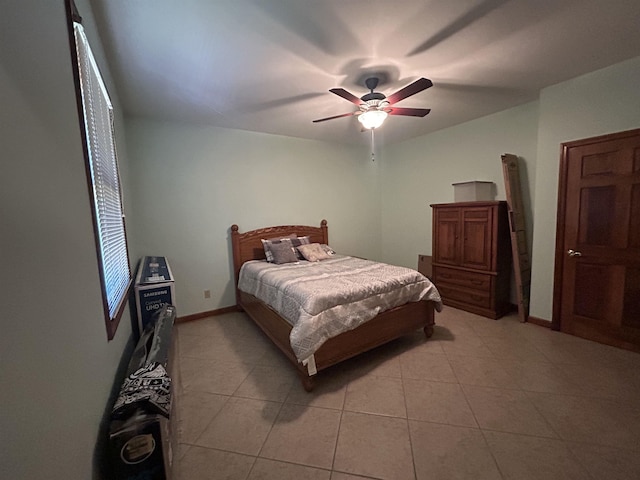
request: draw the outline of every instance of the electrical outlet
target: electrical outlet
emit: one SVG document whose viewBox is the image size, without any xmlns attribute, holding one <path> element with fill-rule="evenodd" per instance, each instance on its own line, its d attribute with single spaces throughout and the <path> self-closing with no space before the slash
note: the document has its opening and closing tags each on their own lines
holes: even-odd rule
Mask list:
<svg viewBox="0 0 640 480">
<path fill-rule="evenodd" d="M 211 298 L 211 294 L 210 290 L 204 290 L 204 298 L 209 299 L 207 298 Z"/>
</svg>

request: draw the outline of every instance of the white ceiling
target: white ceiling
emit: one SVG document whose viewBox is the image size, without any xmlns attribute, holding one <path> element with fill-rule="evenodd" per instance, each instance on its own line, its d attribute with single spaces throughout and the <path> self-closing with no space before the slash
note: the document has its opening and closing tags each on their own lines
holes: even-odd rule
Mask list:
<svg viewBox="0 0 640 480">
<path fill-rule="evenodd" d="M 376 133 L 376 141 L 395 142 L 438 130 L 536 99 L 541 88 L 640 55 L 640 1 L 636 0 L 134 0 L 91 0 L 121 101 L 127 114 L 344 143 L 368 143 L 369 137 L 361 132 L 355 116 L 314 124 L 311 120 L 355 111 L 357 106 L 327 91 L 340 86 L 359 97 L 366 93 L 364 77 L 379 72 L 385 80 L 376 90 L 388 95 L 423 76 L 432 80 L 435 86 L 395 104 L 399 107 L 431 108 L 431 113 L 424 118 L 392 116 Z"/>
</svg>

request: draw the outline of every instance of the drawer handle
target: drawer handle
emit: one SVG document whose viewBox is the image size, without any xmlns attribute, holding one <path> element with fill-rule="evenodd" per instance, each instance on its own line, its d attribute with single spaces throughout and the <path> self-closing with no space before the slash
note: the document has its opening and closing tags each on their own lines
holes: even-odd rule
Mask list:
<svg viewBox="0 0 640 480">
<path fill-rule="evenodd" d="M 472 280 L 471 283 L 475 285 L 481 285 L 485 282 L 478 280 Z"/>
</svg>

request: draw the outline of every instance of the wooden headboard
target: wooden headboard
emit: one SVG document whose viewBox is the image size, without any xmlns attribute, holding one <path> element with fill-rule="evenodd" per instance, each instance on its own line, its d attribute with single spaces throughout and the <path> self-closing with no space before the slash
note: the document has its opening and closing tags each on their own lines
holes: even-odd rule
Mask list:
<svg viewBox="0 0 640 480">
<path fill-rule="evenodd" d="M 328 244 L 328 235 L 327 220 L 322 220 L 319 227 L 295 225 L 275 226 L 258 229 L 242 233 L 239 232 L 239 227 L 235 224 L 231 226 L 231 234 L 233 258 L 234 276 L 235 285 L 237 290 L 240 268 L 246 261 L 264 259 L 265 255 L 261 240 L 288 236 L 295 233 L 298 237 L 305 236 L 309 236 L 311 243 L 317 243 Z"/>
</svg>

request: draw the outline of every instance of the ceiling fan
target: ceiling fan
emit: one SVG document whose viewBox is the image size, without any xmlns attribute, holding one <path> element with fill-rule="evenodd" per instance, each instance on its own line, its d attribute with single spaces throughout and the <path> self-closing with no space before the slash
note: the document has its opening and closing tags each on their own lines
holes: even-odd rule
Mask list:
<svg viewBox="0 0 640 480">
<path fill-rule="evenodd" d="M 422 91 L 432 86 L 431 80 L 424 78 L 419 79 L 387 97 L 382 93 L 374 91 L 378 84 L 379 80 L 377 77 L 366 78 L 365 85 L 371 91 L 359 98 L 342 88 L 334 88 L 329 91 L 353 103 L 359 107 L 358 111 L 315 120 L 312 123 L 316 123 L 339 118 L 351 116 L 356 116 L 365 129 L 374 129 L 380 126 L 388 115 L 394 115 L 424 117 L 430 112 L 430 109 L 418 108 L 409 108 L 393 107 L 394 104 L 406 98 Z"/>
</svg>

